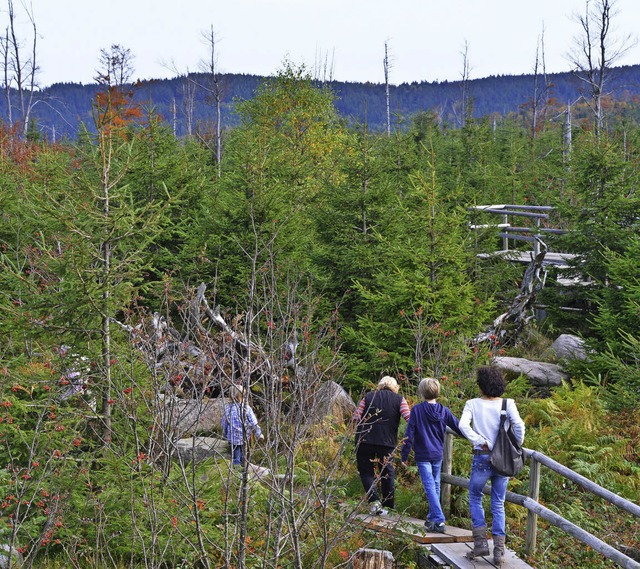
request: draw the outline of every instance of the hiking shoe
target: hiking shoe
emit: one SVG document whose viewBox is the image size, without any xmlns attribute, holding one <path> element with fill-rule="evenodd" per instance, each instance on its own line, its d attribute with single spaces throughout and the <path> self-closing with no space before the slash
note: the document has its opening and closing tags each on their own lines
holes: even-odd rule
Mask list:
<svg viewBox="0 0 640 569">
<path fill-rule="evenodd" d="M 370 508 L 370 513 L 373 515 L 383 515 L 387 513 L 387 512 L 382 506 L 380 501 L 375 501 L 371 503 Z"/>
<path fill-rule="evenodd" d="M 428 532 L 444 534 L 445 532 L 445 523 L 437 523 L 433 522 L 425 521 L 425 527 Z"/>
</svg>

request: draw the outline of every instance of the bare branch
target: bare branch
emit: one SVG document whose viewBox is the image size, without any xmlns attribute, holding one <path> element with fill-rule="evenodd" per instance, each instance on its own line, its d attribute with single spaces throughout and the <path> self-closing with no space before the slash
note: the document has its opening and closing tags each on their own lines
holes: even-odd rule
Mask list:
<svg viewBox="0 0 640 569">
<path fill-rule="evenodd" d="M 606 94 L 605 90 L 612 73 L 611 69 L 620 59 L 624 54 L 636 44 L 636 39 L 630 34 L 619 36 L 614 35 L 615 30 L 612 26 L 613 18 L 619 14 L 615 9 L 616 0 L 586 0 L 584 13 L 572 16 L 581 29 L 580 33 L 574 37 L 574 45 L 568 56 L 577 77 L 584 82 L 590 94 L 590 105 L 594 115 L 594 122 L 596 137 L 600 134 L 604 125 L 604 119 L 602 105 L 602 99 Z"/>
</svg>

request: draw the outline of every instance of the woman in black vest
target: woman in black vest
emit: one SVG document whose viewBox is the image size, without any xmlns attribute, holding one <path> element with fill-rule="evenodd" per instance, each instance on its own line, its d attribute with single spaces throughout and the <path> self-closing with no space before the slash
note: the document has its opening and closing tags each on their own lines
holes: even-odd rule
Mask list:
<svg viewBox="0 0 640 569">
<path fill-rule="evenodd" d="M 367 393 L 360 402 L 354 414 L 354 420 L 357 424 L 355 441 L 356 447 L 357 468 L 373 515 L 386 513 L 385 508 L 394 508 L 395 450 L 397 445 L 398 431 L 401 416 L 408 422 L 410 415 L 410 409 L 405 398 L 398 394 L 399 385 L 393 377 L 385 376 L 379 382 L 376 390 Z M 381 499 L 376 488 L 376 481 L 380 479 L 381 491 Z"/>
</svg>

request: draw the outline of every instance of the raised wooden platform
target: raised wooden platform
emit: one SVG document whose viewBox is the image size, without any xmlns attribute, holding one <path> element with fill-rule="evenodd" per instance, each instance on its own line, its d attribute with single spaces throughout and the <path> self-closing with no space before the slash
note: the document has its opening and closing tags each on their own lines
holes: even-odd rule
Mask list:
<svg viewBox="0 0 640 569">
<path fill-rule="evenodd" d="M 476 255 L 480 258 L 504 257 L 511 261 L 520 263 L 529 264 L 532 259 L 532 251 L 502 250 L 491 253 L 483 253 Z M 569 269 L 569 262 L 577 256 L 573 254 L 567 253 L 546 252 L 542 265 L 552 265 L 559 269 Z"/>
<path fill-rule="evenodd" d="M 444 534 L 427 532 L 424 524 L 424 520 L 400 515 L 401 514 L 392 514 L 379 515 L 361 514 L 356 516 L 367 528 L 391 534 L 401 534 L 409 537 L 418 543 L 424 544 L 445 543 L 459 543 L 473 541 L 472 533 L 471 531 L 450 526 L 446 526 Z"/>
<path fill-rule="evenodd" d="M 393 513 L 381 515 L 362 514 L 355 516 L 366 528 L 385 533 L 405 536 L 424 546 L 424 554 L 419 554 L 419 566 L 430 569 L 438 567 L 456 569 L 492 568 L 496 567 L 493 563 L 493 541 L 489 540 L 491 555 L 473 560 L 466 559 L 466 553 L 473 549 L 472 531 L 451 526 L 446 526 L 444 534 L 427 532 L 424 524 L 424 520 Z M 517 569 L 532 569 L 529 565 L 517 557 L 514 552 L 506 548 L 504 568 Z"/>
<path fill-rule="evenodd" d="M 431 557 L 431 567 L 449 567 L 457 569 L 464 569 L 493 568 L 497 567 L 493 562 L 493 554 L 473 560 L 466 559 L 466 553 L 474 548 L 472 543 L 440 543 L 430 545 Z M 518 558 L 513 551 L 505 548 L 505 562 L 502 568 L 517 569 L 532 569 L 530 565 Z M 492 540 L 489 540 L 489 546 L 491 553 L 493 550 L 493 545 Z M 439 560 L 434 564 L 433 559 Z"/>
</svg>

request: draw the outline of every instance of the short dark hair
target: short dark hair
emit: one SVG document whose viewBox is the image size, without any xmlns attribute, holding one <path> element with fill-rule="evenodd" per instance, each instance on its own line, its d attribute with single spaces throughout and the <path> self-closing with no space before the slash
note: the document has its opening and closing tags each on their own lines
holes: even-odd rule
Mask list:
<svg viewBox="0 0 640 569">
<path fill-rule="evenodd" d="M 477 369 L 477 384 L 483 394 L 489 397 L 498 397 L 502 395 L 506 388 L 506 382 L 500 370 L 496 368 L 487 366 L 484 366 Z"/>
</svg>

